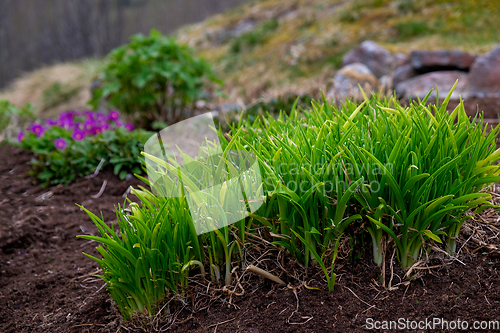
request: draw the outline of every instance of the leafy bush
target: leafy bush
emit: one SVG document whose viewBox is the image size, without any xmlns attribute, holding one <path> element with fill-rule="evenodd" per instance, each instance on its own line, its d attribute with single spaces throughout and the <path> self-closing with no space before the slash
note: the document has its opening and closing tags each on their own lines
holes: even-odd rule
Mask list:
<svg viewBox="0 0 500 333">
<path fill-rule="evenodd" d="M 76 178 L 91 174 L 104 158 L 104 164 L 100 167 L 113 166 L 114 173 L 124 179 L 127 173 L 141 173 L 140 162 L 137 158 L 145 142 L 151 134 L 143 130 L 135 130 L 131 124 L 122 124 L 119 120 L 120 115 L 117 111 L 113 111 L 107 116 L 101 113 L 74 111 L 60 114 L 57 120 L 49 119 L 44 126 L 38 123 L 32 124 L 26 132 L 20 132 L 18 138 L 20 147 L 33 152 L 37 156 L 31 161 L 32 169 L 29 173 L 40 181 L 45 186 L 57 184 L 68 184 Z"/>
<path fill-rule="evenodd" d="M 297 113 L 294 105 L 289 115 L 282 113 L 278 118 L 260 117 L 254 122 L 235 127 L 229 142 L 219 133 L 225 158 L 231 149 L 252 152 L 259 162 L 264 192 L 264 204 L 254 213 L 248 212 L 248 217 L 235 223 L 198 236 L 185 197 L 167 198 L 144 189 L 134 191 L 142 204 L 129 203 L 130 215 L 119 207 L 117 211 L 119 230 L 109 226 L 89 211 L 102 236 L 79 236 L 102 243 L 98 250 L 104 259 L 90 257 L 99 263 L 112 296 L 126 319 L 136 312 L 145 312 L 152 317 L 169 292 L 185 291 L 190 268 L 194 265 L 203 278 L 208 266 L 214 281 L 218 280 L 220 267 L 226 265 L 226 284 L 231 284 L 231 261 L 244 259 L 245 235 L 258 233 L 258 237 L 283 249 L 305 266 L 320 265 L 330 290 L 334 289 L 335 280 L 334 265 L 341 235 L 357 232 L 372 239 L 374 260 L 381 265 L 385 247 L 396 249 L 401 267 L 406 269 L 429 252 L 431 244 L 446 242 L 445 249 L 450 253 L 455 252 L 455 243 L 467 210 L 474 209 L 478 212 L 494 206 L 487 201 L 492 197 L 483 190 L 490 183 L 499 181 L 500 166 L 495 164 L 500 156 L 500 150 L 495 150 L 495 139 L 500 131 L 500 125 L 487 133 L 480 114 L 471 121 L 466 114 L 462 102 L 450 115 L 446 109 L 451 92 L 442 105 L 426 107 L 427 98 L 406 108 L 402 107 L 395 98 L 381 100 L 377 95 L 359 105 L 349 102 L 338 108 L 323 100 L 323 105 L 313 101 L 311 112 Z M 183 174 L 184 192 L 192 194 L 197 180 Z M 213 216 L 198 214 L 209 224 L 222 222 Z M 158 163 L 171 172 L 177 169 L 158 159 Z M 174 184 L 168 174 L 159 171 L 166 183 Z M 220 191 L 221 201 L 235 194 Z M 211 173 L 207 165 L 200 164 L 200 170 Z"/>
<path fill-rule="evenodd" d="M 100 86 L 94 89 L 90 104 L 96 107 L 105 99 L 112 107 L 116 108 L 131 118 L 139 127 L 148 127 L 156 120 L 162 120 L 171 123 L 179 121 L 184 115 L 185 108 L 192 105 L 197 99 L 201 98 L 205 84 L 210 82 L 221 83 L 215 76 L 210 65 L 205 61 L 194 56 L 193 50 L 184 45 L 180 45 L 176 40 L 162 36 L 158 31 L 152 30 L 149 37 L 140 34 L 133 36 L 130 43 L 114 50 L 107 56 L 108 64 L 100 79 Z"/>
<path fill-rule="evenodd" d="M 27 104 L 23 107 L 19 108 L 6 100 L 0 100 L 0 142 L 4 140 L 11 140 L 16 133 L 25 129 L 28 123 L 34 121 L 35 117 L 33 113 L 34 108 L 31 104 Z"/>
</svg>

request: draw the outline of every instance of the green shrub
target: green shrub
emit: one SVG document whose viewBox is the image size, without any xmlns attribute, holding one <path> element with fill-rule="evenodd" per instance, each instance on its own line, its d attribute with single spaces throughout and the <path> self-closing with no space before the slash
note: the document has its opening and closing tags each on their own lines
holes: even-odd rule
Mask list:
<svg viewBox="0 0 500 333">
<path fill-rule="evenodd" d="M 172 123 L 182 120 L 186 107 L 192 107 L 195 101 L 202 97 L 203 89 L 207 83 L 222 83 L 215 76 L 211 67 L 207 62 L 196 57 L 192 49 L 184 45 L 180 45 L 176 40 L 162 36 L 158 31 L 152 30 L 149 36 L 137 35 L 133 36 L 130 43 L 114 50 L 107 56 L 108 64 L 100 78 L 100 86 L 94 90 L 90 104 L 96 107 L 105 99 L 109 105 L 130 117 L 137 126 L 149 128 L 150 124 L 158 120 Z"/>
</svg>

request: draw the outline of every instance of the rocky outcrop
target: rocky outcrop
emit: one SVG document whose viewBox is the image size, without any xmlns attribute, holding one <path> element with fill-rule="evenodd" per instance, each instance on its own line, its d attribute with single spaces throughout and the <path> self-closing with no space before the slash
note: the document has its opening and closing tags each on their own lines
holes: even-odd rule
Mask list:
<svg viewBox="0 0 500 333">
<path fill-rule="evenodd" d="M 458 51 L 413 51 L 410 56 L 412 68 L 419 73 L 425 73 L 433 71 L 448 70 L 459 70 L 468 71 L 472 64 L 474 63 L 476 56 L 466 53 Z"/>
<path fill-rule="evenodd" d="M 470 86 L 469 87 L 471 96 L 478 97 L 500 97 L 500 45 L 489 53 L 481 57 L 478 57 L 470 68 L 469 79 Z"/>
<path fill-rule="evenodd" d="M 436 87 L 441 97 L 445 97 L 458 79 L 458 82 L 452 94 L 451 99 L 459 99 L 460 96 L 465 99 L 469 96 L 468 87 L 468 77 L 467 73 L 460 71 L 440 71 L 436 72 L 430 72 L 396 84 L 395 89 L 398 96 L 403 97 L 419 98 L 422 99 L 433 89 L 435 90 L 431 93 L 431 98 L 436 98 Z"/>
<path fill-rule="evenodd" d="M 500 46 L 484 56 L 478 56 L 463 52 L 451 50 L 435 51 L 413 51 L 409 56 L 399 53 L 393 54 L 383 47 L 372 41 L 365 41 L 344 56 L 343 61 L 343 66 L 334 78 L 334 88 L 329 93 L 341 101 L 347 97 L 360 98 L 360 92 L 356 85 L 372 87 L 372 90 L 382 87 L 384 91 L 390 93 L 394 87 L 398 97 L 405 98 L 409 96 L 422 98 L 426 96 L 429 91 L 437 87 L 439 95 L 444 97 L 458 80 L 458 83 L 451 97 L 453 99 L 472 97 L 500 97 Z M 435 97 L 437 93 L 433 92 L 431 97 Z"/>
</svg>

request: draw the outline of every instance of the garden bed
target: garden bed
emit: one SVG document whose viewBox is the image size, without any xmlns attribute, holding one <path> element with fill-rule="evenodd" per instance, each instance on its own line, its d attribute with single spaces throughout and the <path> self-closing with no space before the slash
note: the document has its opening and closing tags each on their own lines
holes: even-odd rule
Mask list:
<svg viewBox="0 0 500 333">
<path fill-rule="evenodd" d="M 444 256 L 437 255 L 426 265 L 433 268 L 419 270 L 421 277 L 408 282 L 398 265 L 394 265 L 391 286 L 399 289 L 390 291 L 383 287 L 380 278 L 381 270 L 373 262 L 370 250 L 362 254 L 361 260 L 340 262 L 343 266 L 335 266 L 338 275 L 335 291 L 327 292 L 307 289 L 304 285 L 326 288 L 321 272 L 309 270 L 307 274 L 293 260 L 278 258 L 278 252 L 272 249 L 259 259 L 259 265 L 279 276 L 288 283 L 288 287 L 281 287 L 250 274 L 238 272 L 242 288 L 246 291 L 243 296 L 231 296 L 216 288 L 197 288 L 195 283 L 189 285 L 197 291 L 183 308 L 178 301 L 162 311 L 171 311 L 171 317 L 161 317 L 148 331 L 167 330 L 185 332 L 268 332 L 365 331 L 368 317 L 374 320 L 396 320 L 402 318 L 414 321 L 436 318 L 468 320 L 470 326 L 474 320 L 497 320 L 500 316 L 500 288 L 498 284 L 500 264 L 500 240 L 495 232 L 499 226 L 499 216 L 489 210 L 482 213 L 487 218 L 463 229 L 465 234 L 475 228 L 477 236 L 462 239 L 457 248 L 463 247 L 457 260 L 448 259 Z M 124 201 L 123 194 L 129 186 L 141 184 L 138 180 L 121 181 L 109 171 L 101 171 L 95 178 L 78 180 L 68 187 L 39 188 L 26 174 L 32 154 L 2 144 L 0 151 L 0 329 L 4 332 L 141 332 L 140 328 L 132 323 L 123 323 L 116 311 L 101 279 L 91 277 L 98 271 L 98 264 L 82 255 L 83 251 L 95 256 L 97 243 L 75 237 L 81 234 L 98 234 L 97 229 L 86 213 L 74 204 L 78 203 L 94 212 L 102 212 L 105 221 L 116 220 L 114 207 Z M 386 262 L 385 287 L 391 278 L 390 262 Z M 497 247 L 482 247 L 477 243 L 480 238 Z M 108 184 L 99 198 L 91 198 L 98 194 L 105 180 Z"/>
</svg>

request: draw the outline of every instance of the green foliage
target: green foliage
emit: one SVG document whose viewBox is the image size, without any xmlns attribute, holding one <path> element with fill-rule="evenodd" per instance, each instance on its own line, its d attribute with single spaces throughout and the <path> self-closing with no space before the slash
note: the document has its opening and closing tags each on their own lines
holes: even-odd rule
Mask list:
<svg viewBox="0 0 500 333">
<path fill-rule="evenodd" d="M 480 114 L 472 123 L 468 118 L 461 103 L 450 115 L 446 109 L 449 95 L 443 105 L 426 108 L 425 102 L 412 104 L 408 109 L 401 107 L 396 99 L 382 100 L 375 97 L 359 106 L 349 102 L 338 109 L 328 104 L 315 104 L 312 111 L 301 116 L 295 112 L 276 119 L 260 118 L 250 126 L 243 126 L 233 137 L 237 149 L 251 149 L 260 160 L 266 190 L 274 207 L 259 211 L 263 218 L 279 218 L 272 231 L 285 237 L 275 239 L 275 243 L 284 247 L 306 265 L 316 258 L 315 251 L 322 259 L 331 247 L 331 242 L 357 220 L 363 221 L 366 231 L 372 239 L 375 261 L 381 265 L 383 235 L 390 237 L 395 245 L 401 265 L 406 270 L 428 250 L 425 244 L 446 241 L 445 251 L 455 252 L 455 239 L 465 218 L 464 212 L 478 207 L 479 211 L 491 207 L 488 201 L 492 196 L 481 191 L 487 184 L 500 180 L 498 167 L 495 163 L 500 155 L 500 150 L 495 151 L 495 139 L 500 130 L 499 125 L 487 134 Z M 300 246 L 303 239 L 309 246 Z M 295 232 L 303 238 L 298 242 Z"/>
<path fill-rule="evenodd" d="M 98 262 L 103 272 L 102 278 L 107 284 L 107 288 L 123 316 L 128 319 L 137 312 L 153 316 L 158 310 L 158 305 L 173 293 L 180 293 L 186 296 L 188 279 L 193 267 L 198 269 L 202 280 L 205 278 L 205 265 L 207 265 L 213 282 L 218 283 L 221 278 L 220 272 L 225 270 L 225 285 L 231 284 L 231 263 L 234 257 L 241 259 L 243 255 L 242 245 L 245 241 L 245 230 L 249 230 L 250 224 L 246 225 L 244 220 L 198 236 L 185 198 L 173 198 L 157 196 L 142 187 L 140 191 L 135 189 L 131 192 L 139 198 L 141 205 L 129 202 L 129 209 L 124 210 L 120 207 L 116 210 L 118 223 L 118 228 L 108 226 L 103 220 L 86 210 L 98 228 L 102 237 L 82 235 L 78 237 L 96 241 L 103 244 L 97 248 L 103 258 L 101 259 L 85 254 Z M 227 193 L 228 198 L 233 193 Z"/>
<path fill-rule="evenodd" d="M 152 30 L 149 36 L 144 36 L 140 34 L 133 36 L 130 43 L 114 50 L 107 56 L 108 64 L 101 77 L 101 85 L 94 90 L 90 104 L 96 107 L 105 99 L 107 103 L 129 116 L 139 127 L 149 127 L 151 123 L 157 120 L 173 123 L 183 118 L 186 107 L 191 106 L 198 99 L 202 97 L 203 87 L 209 82 L 222 83 L 215 76 L 210 65 L 205 61 L 196 57 L 192 49 L 187 46 L 179 44 L 175 39 L 162 36 L 158 31 Z"/>
<path fill-rule="evenodd" d="M 256 46 L 261 44 L 268 39 L 271 34 L 278 28 L 279 22 L 275 19 L 273 19 L 259 24 L 250 31 L 243 33 L 237 37 L 232 41 L 230 45 L 230 49 L 231 53 L 236 54 L 244 52 L 249 50 Z"/>
<path fill-rule="evenodd" d="M 433 29 L 424 21 L 406 21 L 404 22 L 399 22 L 396 26 L 397 31 L 400 39 L 407 39 L 413 37 L 420 36 L 432 33 Z"/>
<path fill-rule="evenodd" d="M 81 140 L 73 140 L 71 131 L 55 126 L 47 129 L 41 137 L 29 132 L 25 133 L 23 140 L 19 143 L 20 147 L 34 153 L 36 157 L 31 160 L 32 167 L 30 174 L 42 183 L 42 187 L 57 184 L 69 184 L 77 178 L 92 174 L 103 158 L 105 162 L 100 168 L 112 167 L 115 174 L 124 180 L 127 173 L 141 173 L 141 162 L 138 157 L 146 141 L 152 134 L 141 129 L 129 131 L 121 127 L 106 131 L 94 136 L 88 136 Z M 57 148 L 55 142 L 62 139 L 67 143 L 64 149 Z"/>
<path fill-rule="evenodd" d="M 31 104 L 27 104 L 23 107 L 18 107 L 6 100 L 0 100 L 0 141 L 7 140 L 11 140 L 16 132 L 25 129 L 27 124 L 34 121 L 35 117 L 33 113 L 34 108 Z"/>
<path fill-rule="evenodd" d="M 112 296 L 126 319 L 138 311 L 152 316 L 169 293 L 185 292 L 190 270 L 194 266 L 202 276 L 208 267 L 213 280 L 218 281 L 220 268 L 225 266 L 226 274 L 225 284 L 231 284 L 231 262 L 244 259 L 245 235 L 254 233 L 293 256 L 305 266 L 318 265 L 324 274 L 329 290 L 333 290 L 336 277 L 334 270 L 341 235 L 357 231 L 372 240 L 374 259 L 379 264 L 383 261 L 383 247 L 395 248 L 402 268 L 407 269 L 429 252 L 431 244 L 446 243 L 445 250 L 454 254 L 456 239 L 468 209 L 479 211 L 496 206 L 489 203 L 490 195 L 483 191 L 488 184 L 500 181 L 499 150 L 495 150 L 495 140 L 500 130 L 500 125 L 488 132 L 480 114 L 470 121 L 461 102 L 451 114 L 446 109 L 451 92 L 442 105 L 427 107 L 427 100 L 415 102 L 408 107 L 401 106 L 396 98 L 384 99 L 375 96 L 359 105 L 349 102 L 338 108 L 324 100 L 322 104 L 314 101 L 310 112 L 301 112 L 293 105 L 289 114 L 282 112 L 278 118 L 264 117 L 233 127 L 230 142 L 219 132 L 224 158 L 230 150 L 251 151 L 258 160 L 263 183 L 264 203 L 259 209 L 238 222 L 197 236 L 185 197 L 171 199 L 158 187 L 153 193 L 144 189 L 134 191 L 142 204 L 129 203 L 130 216 L 118 207 L 117 214 L 119 231 L 88 212 L 98 227 L 102 237 L 79 236 L 102 243 L 98 249 L 103 258 L 90 257 L 99 263 Z M 201 179 L 182 174 L 185 189 L 191 196 Z M 206 218 L 206 224 L 222 223 L 219 218 L 204 214 L 198 215 Z M 174 166 L 157 159 L 168 172 L 181 172 Z M 195 166 L 204 172 L 213 172 L 202 163 Z M 234 193 L 219 192 L 220 198 L 234 197 Z M 172 184 L 166 173 L 159 172 L 166 184 Z"/>
</svg>

